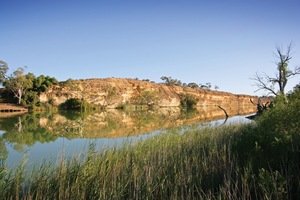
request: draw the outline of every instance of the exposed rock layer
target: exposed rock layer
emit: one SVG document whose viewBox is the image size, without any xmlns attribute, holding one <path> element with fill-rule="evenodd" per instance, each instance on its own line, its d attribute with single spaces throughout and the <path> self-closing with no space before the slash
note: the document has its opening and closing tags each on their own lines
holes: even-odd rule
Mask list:
<svg viewBox="0 0 300 200">
<path fill-rule="evenodd" d="M 47 102 L 51 100 L 54 104 L 58 105 L 70 98 L 77 98 L 84 99 L 93 104 L 110 108 L 116 108 L 116 107 L 128 104 L 132 104 L 136 105 L 143 104 L 153 105 L 159 107 L 176 107 L 180 106 L 181 96 L 184 95 L 191 95 L 197 99 L 197 106 L 227 106 L 231 107 L 235 106 L 244 107 L 252 107 L 255 112 L 256 106 L 251 103 L 250 98 L 254 102 L 258 102 L 258 97 L 247 95 L 238 95 L 226 92 L 189 88 L 191 87 L 170 86 L 163 84 L 159 84 L 151 82 L 132 79 L 110 78 L 104 79 L 91 79 L 74 81 L 72 87 L 67 84 L 62 84 L 54 86 L 44 93 L 40 95 L 40 102 Z"/>
</svg>

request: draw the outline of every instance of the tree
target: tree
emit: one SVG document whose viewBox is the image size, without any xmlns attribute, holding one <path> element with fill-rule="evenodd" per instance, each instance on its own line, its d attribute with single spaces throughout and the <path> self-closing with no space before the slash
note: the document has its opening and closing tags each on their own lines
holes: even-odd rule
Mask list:
<svg viewBox="0 0 300 200">
<path fill-rule="evenodd" d="M 42 75 L 41 74 L 38 78 L 33 77 L 33 86 L 32 90 L 38 93 L 39 95 L 41 92 L 45 92 L 50 86 L 58 84 L 58 81 L 53 77 L 46 76 Z M 29 77 L 27 78 L 31 78 L 28 75 L 32 73 L 28 73 L 29 74 L 25 75 Z"/>
<path fill-rule="evenodd" d="M 189 82 L 187 86 L 193 88 L 199 88 L 199 85 L 197 83 L 191 82 L 190 84 Z"/>
<path fill-rule="evenodd" d="M 21 104 L 21 101 L 24 94 L 28 89 L 32 87 L 33 82 L 24 75 L 25 69 L 23 68 L 18 68 L 17 70 L 13 72 L 13 74 L 9 76 L 4 80 L 3 84 L 7 90 L 10 90 L 18 100 L 18 104 Z"/>
<path fill-rule="evenodd" d="M 288 99 L 292 101 L 295 101 L 300 100 L 300 83 L 298 84 L 295 86 L 294 87 L 292 92 L 291 90 L 288 94 Z"/>
<path fill-rule="evenodd" d="M 163 80 L 165 84 L 170 86 L 173 85 L 182 86 L 182 82 L 180 80 L 174 79 L 170 77 L 163 76 L 162 75 L 161 80 Z"/>
<path fill-rule="evenodd" d="M 199 84 L 200 88 L 205 89 L 206 89 L 210 90 L 212 86 L 210 82 L 208 82 L 204 85 L 205 84 Z"/>
<path fill-rule="evenodd" d="M 199 99 L 192 95 L 188 94 L 180 94 L 180 101 L 181 107 L 188 108 L 192 108 L 196 106 L 199 100 Z"/>
<path fill-rule="evenodd" d="M 292 47 L 292 43 L 290 43 L 287 47 L 285 54 L 284 55 L 283 51 L 281 47 L 276 47 L 276 56 L 278 57 L 279 61 L 277 64 L 277 72 L 276 77 L 271 77 L 264 73 L 263 75 L 256 73 L 254 77 L 251 79 L 256 82 L 255 86 L 259 87 L 258 88 L 255 92 L 259 91 L 260 90 L 265 90 L 272 94 L 276 96 L 280 95 L 284 95 L 285 97 L 285 88 L 289 79 L 294 76 L 298 74 L 300 74 L 300 67 L 296 67 L 293 71 L 288 68 L 289 61 L 292 59 L 291 54 Z M 279 89 L 277 92 L 275 89 L 275 85 L 277 85 Z"/>
<path fill-rule="evenodd" d="M 37 78 L 33 73 L 29 73 L 25 74 L 25 71 L 26 67 L 20 68 L 19 68 L 10 75 L 8 77 L 7 72 L 9 68 L 6 62 L 0 60 L 0 84 L 2 83 L 6 90 L 11 92 L 18 100 L 18 104 L 21 104 L 33 106 L 39 101 L 39 97 L 38 96 L 41 92 L 45 92 L 49 87 L 58 83 L 58 81 L 53 77 L 52 77 L 41 75 Z"/>
<path fill-rule="evenodd" d="M 0 60 L 0 83 L 3 83 L 6 77 L 6 74 L 9 68 L 8 67 L 7 63 L 5 63 L 5 62 Z"/>
</svg>

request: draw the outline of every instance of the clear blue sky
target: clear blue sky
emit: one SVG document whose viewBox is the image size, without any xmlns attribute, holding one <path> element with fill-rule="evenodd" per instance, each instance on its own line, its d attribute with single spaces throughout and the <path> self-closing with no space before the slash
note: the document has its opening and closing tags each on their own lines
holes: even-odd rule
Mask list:
<svg viewBox="0 0 300 200">
<path fill-rule="evenodd" d="M 114 77 L 148 79 L 157 82 L 161 82 L 161 76 L 170 76 L 187 83 L 191 82 L 204 83 L 210 82 L 226 92 L 260 95 L 264 93 L 253 93 L 256 89 L 250 79 L 256 72 L 265 72 L 272 76 L 276 71 L 276 59 L 274 55 L 276 44 L 284 47 L 292 41 L 294 44 L 293 57 L 290 63 L 290 69 L 300 64 L 300 0 L 230 0 L 226 1 L 182 0 L 99 0 L 95 1 L 87 0 L 78 1 L 74 0 L 46 0 L 42 1 L 24 0 L 0 0 L 0 59 L 8 63 L 11 72 L 19 67 L 28 66 L 27 72 L 32 72 L 38 76 L 42 74 L 55 77 L 61 81 L 71 78 L 76 79 Z M 286 90 L 291 89 L 295 84 L 300 82 L 300 76 L 291 80 Z"/>
</svg>

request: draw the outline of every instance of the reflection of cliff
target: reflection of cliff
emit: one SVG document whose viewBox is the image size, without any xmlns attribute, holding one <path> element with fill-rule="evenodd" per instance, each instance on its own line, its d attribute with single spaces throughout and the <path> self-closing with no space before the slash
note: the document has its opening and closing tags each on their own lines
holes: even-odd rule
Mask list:
<svg viewBox="0 0 300 200">
<path fill-rule="evenodd" d="M 51 118 L 40 118 L 40 126 L 56 135 L 60 135 L 69 138 L 98 138 L 105 137 L 110 138 L 123 137 L 141 134 L 142 133 L 146 133 L 158 130 L 176 127 L 183 125 L 193 124 L 225 118 L 225 112 L 216 106 L 211 106 L 209 107 L 201 107 L 189 112 L 184 112 L 175 107 L 169 108 L 163 108 L 155 110 L 123 112 L 115 109 L 108 110 L 107 112 L 93 113 L 83 118 L 73 119 L 72 120 L 62 115 L 58 114 L 53 115 Z M 236 115 L 249 114 L 256 111 L 252 107 L 244 108 L 242 109 L 238 107 L 224 107 L 230 116 Z"/>
<path fill-rule="evenodd" d="M 189 87 L 171 86 L 144 81 L 129 79 L 108 78 L 106 79 L 91 79 L 75 81 L 71 88 L 67 83 L 54 86 L 45 93 L 40 95 L 40 101 L 43 102 L 51 101 L 55 104 L 59 104 L 64 102 L 69 98 L 84 98 L 89 102 L 96 105 L 112 108 L 126 104 L 148 104 L 160 107 L 165 107 L 180 106 L 180 95 L 189 95 L 195 97 L 198 101 L 197 106 L 207 106 L 212 105 L 229 106 L 253 106 L 250 102 L 250 98 L 252 98 L 254 102 L 257 102 L 257 97 L 246 95 L 237 95 L 225 92 L 214 91 L 201 89 L 194 89 Z"/>
<path fill-rule="evenodd" d="M 47 143 L 55 141 L 60 137 L 71 139 L 76 138 L 113 138 L 130 136 L 152 132 L 152 131 L 165 129 L 204 122 L 225 118 L 225 114 L 223 110 L 216 106 L 207 106 L 188 111 L 183 111 L 176 107 L 167 107 L 154 110 L 125 112 L 114 109 L 108 109 L 107 112 L 95 112 L 88 115 L 84 114 L 67 112 L 58 114 L 42 113 L 44 114 L 29 114 L 8 118 L 0 118 L 0 130 L 4 131 L 0 138 L 0 147 L 3 142 L 7 142 L 13 145 L 14 149 L 22 152 L 24 145 L 31 146 L 38 142 L 43 143 Z M 255 112 L 255 108 L 251 107 L 230 107 L 222 106 L 230 116 L 249 114 Z M 0 148 L 0 156 L 2 152 Z"/>
<path fill-rule="evenodd" d="M 29 146 L 33 146 L 37 142 L 43 143 L 47 143 L 55 141 L 58 137 L 39 125 L 39 121 L 40 117 L 39 115 L 33 115 L 25 114 L 27 115 L 14 116 L 12 117 L 0 118 L 0 129 L 3 133 L 0 139 L 11 144 L 14 149 L 18 151 L 22 151 L 25 145 Z"/>
</svg>

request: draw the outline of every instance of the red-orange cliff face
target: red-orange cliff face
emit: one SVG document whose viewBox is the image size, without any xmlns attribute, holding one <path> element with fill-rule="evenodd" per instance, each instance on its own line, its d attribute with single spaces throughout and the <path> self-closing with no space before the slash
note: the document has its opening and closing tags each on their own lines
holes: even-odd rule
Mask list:
<svg viewBox="0 0 300 200">
<path fill-rule="evenodd" d="M 40 102 L 46 102 L 50 100 L 55 104 L 58 105 L 70 98 L 83 98 L 90 103 L 101 106 L 104 106 L 108 108 L 116 108 L 116 107 L 128 104 L 140 105 L 142 104 L 147 105 L 151 105 L 159 107 L 167 107 L 180 106 L 181 98 L 182 95 L 189 95 L 197 99 L 197 106 L 211 106 L 234 107 L 247 107 L 255 112 L 256 106 L 251 103 L 250 98 L 254 102 L 258 102 L 258 97 L 247 95 L 238 95 L 226 92 L 198 89 L 194 89 L 189 87 L 171 86 L 133 79 L 109 78 L 105 79 L 97 79 L 77 80 L 72 82 L 72 85 L 65 83 L 54 86 L 44 93 L 40 95 Z M 265 98 L 263 102 L 267 101 Z"/>
</svg>

